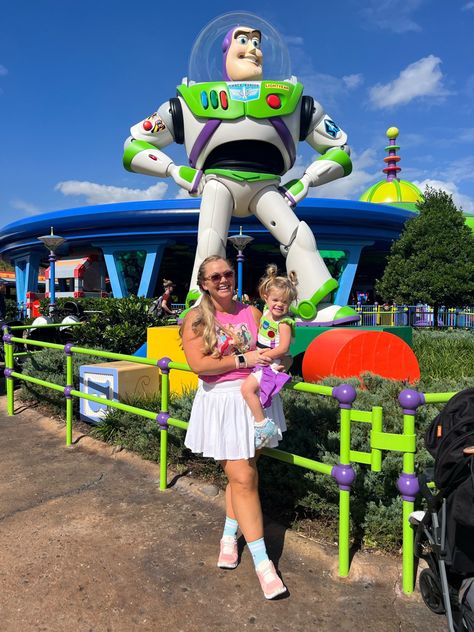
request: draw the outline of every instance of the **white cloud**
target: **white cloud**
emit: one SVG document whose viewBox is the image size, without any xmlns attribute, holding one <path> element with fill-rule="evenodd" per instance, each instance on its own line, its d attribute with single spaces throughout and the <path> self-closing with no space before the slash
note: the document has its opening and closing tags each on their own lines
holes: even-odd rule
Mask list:
<svg viewBox="0 0 474 632">
<path fill-rule="evenodd" d="M 27 215 L 33 215 L 41 211 L 41 209 L 35 205 L 21 199 L 17 198 L 11 201 L 11 205 L 13 208 L 19 210 L 23 212 Z"/>
<path fill-rule="evenodd" d="M 446 181 L 431 179 L 426 179 L 422 181 L 414 181 L 414 183 L 422 192 L 428 187 L 445 191 L 453 197 L 453 201 L 458 208 L 460 208 L 469 213 L 474 213 L 474 200 L 471 198 L 461 193 L 455 183 L 451 181 Z"/>
<path fill-rule="evenodd" d="M 471 1 L 464 5 L 462 8 L 463 11 L 467 11 L 474 10 L 474 2 Z"/>
<path fill-rule="evenodd" d="M 85 196 L 86 200 L 86 204 L 99 204 L 132 201 L 137 201 L 163 199 L 168 189 L 168 184 L 160 182 L 146 189 L 133 189 L 125 187 L 119 187 L 99 184 L 91 182 L 70 180 L 70 181 L 59 182 L 54 188 L 67 196 Z"/>
<path fill-rule="evenodd" d="M 430 55 L 411 64 L 401 71 L 399 76 L 394 80 L 386 84 L 378 84 L 371 88 L 369 92 L 371 102 L 376 108 L 380 109 L 408 103 L 417 98 L 428 97 L 446 97 L 449 93 L 444 87 L 442 82 L 443 75 L 439 67 L 441 63 L 441 59 L 432 55 Z"/>
<path fill-rule="evenodd" d="M 361 85 L 363 83 L 364 79 L 362 74 L 358 73 L 359 74 L 353 74 L 345 76 L 342 77 L 342 80 L 348 89 L 354 89 Z"/>
<path fill-rule="evenodd" d="M 0 76 L 4 76 L 8 74 L 8 71 L 6 67 L 1 64 L 0 65 Z"/>
<path fill-rule="evenodd" d="M 175 199 L 181 200 L 182 199 L 187 199 L 185 200 L 192 199 L 192 198 L 186 190 L 180 187 L 175 197 Z"/>
<path fill-rule="evenodd" d="M 378 29 L 385 29 L 397 33 L 416 32 L 421 30 L 420 25 L 413 19 L 411 14 L 415 12 L 422 4 L 423 0 L 404 0 L 404 2 L 399 2 L 399 0 L 370 0 L 369 4 L 366 8 L 362 9 L 362 13 L 366 20 L 368 25 Z"/>
</svg>

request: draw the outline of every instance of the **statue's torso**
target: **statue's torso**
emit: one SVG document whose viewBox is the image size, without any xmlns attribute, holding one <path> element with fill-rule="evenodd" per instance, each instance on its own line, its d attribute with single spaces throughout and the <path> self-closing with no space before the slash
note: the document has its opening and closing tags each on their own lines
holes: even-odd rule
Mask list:
<svg viewBox="0 0 474 632">
<path fill-rule="evenodd" d="M 202 169 L 227 168 L 283 174 L 292 166 L 295 158 L 295 148 L 299 135 L 301 100 L 303 88 L 302 84 L 280 81 L 244 82 L 222 82 L 179 85 L 178 95 L 182 104 L 183 114 L 185 147 L 192 166 Z"/>
</svg>

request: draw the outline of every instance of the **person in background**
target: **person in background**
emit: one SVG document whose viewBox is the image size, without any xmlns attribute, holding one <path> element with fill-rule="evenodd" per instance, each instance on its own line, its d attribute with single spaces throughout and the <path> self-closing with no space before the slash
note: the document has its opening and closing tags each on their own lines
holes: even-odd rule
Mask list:
<svg viewBox="0 0 474 632">
<path fill-rule="evenodd" d="M 162 296 L 161 307 L 163 313 L 167 315 L 173 316 L 177 313 L 171 309 L 171 302 L 172 298 L 171 294 L 174 289 L 175 285 L 171 280 L 163 279 L 163 284 L 164 292 Z"/>
<path fill-rule="evenodd" d="M 180 331 L 184 353 L 190 368 L 199 376 L 199 384 L 194 401 L 184 444 L 193 452 L 213 458 L 220 463 L 228 480 L 226 491 L 226 517 L 217 566 L 221 568 L 234 569 L 238 564 L 237 532 L 239 527 L 251 552 L 257 575 L 266 599 L 272 599 L 287 591 L 267 553 L 263 531 L 263 519 L 258 488 L 258 475 L 256 460 L 254 418 L 241 393 L 242 383 L 256 365 L 269 365 L 272 361 L 256 348 L 258 326 L 262 313 L 254 307 L 233 300 L 235 288 L 235 274 L 230 263 L 220 256 L 209 256 L 199 266 L 197 281 L 202 294 L 202 302 L 187 313 Z M 269 414 L 280 432 L 287 430 L 280 396 L 276 395 L 272 400 Z M 278 435 L 268 442 L 269 448 L 278 446 Z"/>
</svg>

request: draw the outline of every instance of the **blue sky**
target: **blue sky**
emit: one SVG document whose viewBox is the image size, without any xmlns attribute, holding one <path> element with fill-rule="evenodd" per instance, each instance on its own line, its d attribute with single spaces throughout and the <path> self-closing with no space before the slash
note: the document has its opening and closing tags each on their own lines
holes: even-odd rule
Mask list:
<svg viewBox="0 0 474 632">
<path fill-rule="evenodd" d="M 353 175 L 310 192 L 312 196 L 357 199 L 368 186 L 381 179 L 387 127 L 398 126 L 402 172 L 400 176 L 424 187 L 426 183 L 448 190 L 466 211 L 474 212 L 474 0 L 342 0 L 338 2 L 272 1 L 223 6 L 221 2 L 206 0 L 201 11 L 187 9 L 190 3 L 113 2 L 109 0 L 28 0 L 2 4 L 0 26 L 0 121 L 1 143 L 0 194 L 1 225 L 42 212 L 91 204 L 182 196 L 171 179 L 161 180 L 126 172 L 121 163 L 123 142 L 131 125 L 153 112 L 162 102 L 175 95 L 175 87 L 187 73 L 190 50 L 198 33 L 213 18 L 230 9 L 250 11 L 270 22 L 288 43 L 293 73 L 305 84 L 305 91 L 321 103 L 336 122 L 348 133 L 354 165 Z M 301 143 L 292 176 L 302 174 L 315 152 Z M 186 160 L 181 146 L 168 150 L 177 164 Z"/>
</svg>

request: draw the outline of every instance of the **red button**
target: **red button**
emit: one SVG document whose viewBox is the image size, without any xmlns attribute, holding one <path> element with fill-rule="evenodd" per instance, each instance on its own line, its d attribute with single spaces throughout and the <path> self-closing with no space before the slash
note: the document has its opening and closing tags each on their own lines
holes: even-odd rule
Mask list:
<svg viewBox="0 0 474 632">
<path fill-rule="evenodd" d="M 143 128 L 147 131 L 151 130 L 153 126 L 151 122 L 152 121 L 147 120 L 143 122 Z"/>
<path fill-rule="evenodd" d="M 228 108 L 228 104 L 227 95 L 225 91 L 221 91 L 219 94 L 222 108 L 225 110 Z"/>
<path fill-rule="evenodd" d="M 266 97 L 266 100 L 269 106 L 274 109 L 279 109 L 281 106 L 281 100 L 279 96 L 275 94 L 271 94 Z"/>
</svg>

